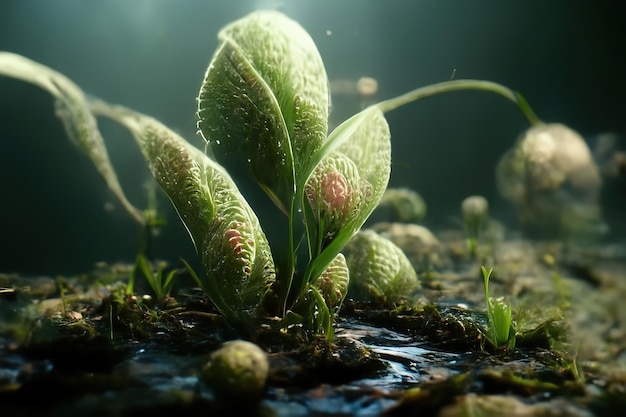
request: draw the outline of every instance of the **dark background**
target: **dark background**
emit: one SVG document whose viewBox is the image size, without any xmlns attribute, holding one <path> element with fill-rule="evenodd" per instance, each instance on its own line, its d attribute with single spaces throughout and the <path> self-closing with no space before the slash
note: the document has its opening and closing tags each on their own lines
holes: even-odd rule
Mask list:
<svg viewBox="0 0 626 417">
<path fill-rule="evenodd" d="M 626 137 L 626 62 L 625 8 L 620 1 L 533 0 L 529 1 L 382 1 L 378 0 L 272 1 L 111 0 L 96 2 L 83 1 L 5 0 L 0 3 L 0 49 L 19 53 L 64 73 L 88 93 L 138 110 L 158 118 L 197 145 L 201 143 L 195 132 L 195 100 L 205 69 L 217 44 L 216 32 L 225 24 L 257 8 L 278 8 L 305 26 L 317 44 L 331 79 L 371 76 L 379 80 L 379 99 L 389 98 L 419 86 L 454 78 L 479 78 L 499 82 L 523 93 L 543 121 L 566 123 L 591 141 L 595 135 L 610 131 Z M 90 270 L 96 261 L 133 261 L 140 231 L 108 191 L 88 160 L 68 141 L 53 111 L 50 95 L 18 81 L 0 77 L 0 271 L 39 274 L 75 273 Z M 493 170 L 498 159 L 528 125 L 517 108 L 499 96 L 478 92 L 460 92 L 427 99 L 388 114 L 393 144 L 392 186 L 410 186 L 421 193 L 430 207 L 426 223 L 435 229 L 453 223 L 461 200 L 469 194 L 483 194 L 491 200 L 495 215 L 510 219 L 511 209 L 496 193 Z M 145 208 L 145 185 L 151 178 L 136 147 L 124 129 L 103 121 L 101 127 L 124 189 L 135 204 Z M 177 257 L 196 258 L 183 226 L 159 190 L 161 206 L 169 220 L 154 243 L 154 255 L 176 262 Z M 626 205 L 624 189 L 617 186 L 605 192 L 605 210 L 613 223 L 618 220 Z M 331 117 L 333 123 L 359 110 L 359 102 L 338 98 Z"/>
</svg>

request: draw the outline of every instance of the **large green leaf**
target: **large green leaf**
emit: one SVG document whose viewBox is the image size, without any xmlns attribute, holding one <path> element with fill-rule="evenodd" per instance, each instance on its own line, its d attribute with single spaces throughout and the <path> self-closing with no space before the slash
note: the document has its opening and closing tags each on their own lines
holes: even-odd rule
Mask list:
<svg viewBox="0 0 626 417">
<path fill-rule="evenodd" d="M 329 100 L 327 78 L 323 62 L 313 41 L 308 34 L 299 24 L 279 12 L 257 11 L 228 25 L 219 32 L 220 43 L 204 78 L 198 100 L 198 126 L 205 140 L 213 146 L 221 145 L 228 151 L 241 151 L 258 183 L 286 213 L 289 209 L 296 188 L 303 183 L 311 169 L 310 157 L 320 147 L 326 136 Z"/>
<path fill-rule="evenodd" d="M 109 188 L 132 217 L 140 223 L 144 223 L 145 219 L 142 212 L 136 208 L 129 202 L 124 193 L 113 168 L 95 118 L 90 111 L 83 91 L 64 75 L 48 67 L 17 54 L 0 51 L 0 75 L 11 77 L 33 84 L 49 92 L 55 99 L 56 115 L 60 118 L 69 137 L 76 146 L 89 157 Z"/>
<path fill-rule="evenodd" d="M 152 173 L 171 200 L 194 241 L 204 272 L 197 280 L 214 303 L 230 323 L 239 324 L 249 317 L 258 315 L 264 299 L 275 279 L 274 266 L 268 242 L 256 216 L 228 174 L 221 166 L 155 119 L 120 107 L 112 107 L 100 102 L 93 105 L 94 110 L 116 120 L 130 129 L 137 141 Z"/>
<path fill-rule="evenodd" d="M 324 145 L 314 156 L 313 161 L 320 160 L 306 183 L 306 196 L 310 204 L 310 211 L 307 206 L 307 225 L 313 260 L 307 275 L 309 283 L 319 275 L 352 237 L 360 229 L 379 202 L 388 184 L 391 167 L 391 148 L 389 127 L 382 112 L 376 107 L 370 107 L 357 114 L 336 128 L 328 138 Z"/>
</svg>

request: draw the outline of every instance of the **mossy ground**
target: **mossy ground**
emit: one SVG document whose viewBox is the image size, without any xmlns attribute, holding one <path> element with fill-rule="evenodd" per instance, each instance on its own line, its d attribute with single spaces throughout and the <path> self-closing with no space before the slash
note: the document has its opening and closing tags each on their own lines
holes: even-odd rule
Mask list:
<svg viewBox="0 0 626 417">
<path fill-rule="evenodd" d="M 442 267 L 421 271 L 422 289 L 419 297 L 384 306 L 346 300 L 337 324 L 337 335 L 333 345 L 308 337 L 296 327 L 281 329 L 278 320 L 268 318 L 250 338 L 269 353 L 270 373 L 265 399 L 250 415 L 315 415 L 341 412 L 345 415 L 476 415 L 496 415 L 513 410 L 520 415 L 573 415 L 610 415 L 626 405 L 626 312 L 621 303 L 626 294 L 626 247 L 611 245 L 581 245 L 503 238 L 480 245 L 477 258 L 468 256 L 461 232 L 440 233 Z M 184 411 L 189 415 L 223 411 L 229 406 L 217 403 L 209 390 L 197 380 L 198 371 L 210 353 L 236 335 L 226 326 L 203 293 L 193 288 L 193 281 L 183 273 L 171 294 L 160 303 L 142 293 L 149 288 L 138 281 L 133 295 L 125 292 L 131 265 L 102 265 L 91 272 L 73 277 L 35 279 L 8 274 L 0 276 L 0 350 L 0 398 L 4 408 L 18 415 L 37 413 L 41 415 L 96 412 L 101 415 Z M 512 304 L 518 337 L 516 348 L 510 352 L 491 348 L 481 333 L 486 323 L 480 264 L 495 268 L 490 287 L 493 296 L 503 296 Z"/>
</svg>

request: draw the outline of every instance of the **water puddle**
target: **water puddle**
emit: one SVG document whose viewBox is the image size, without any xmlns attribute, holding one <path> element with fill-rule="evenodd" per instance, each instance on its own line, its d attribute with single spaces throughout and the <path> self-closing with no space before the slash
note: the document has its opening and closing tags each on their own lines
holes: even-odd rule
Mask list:
<svg viewBox="0 0 626 417">
<path fill-rule="evenodd" d="M 386 369 L 374 378 L 370 378 L 356 381 L 350 385 L 357 386 L 363 385 L 378 388 L 382 390 L 407 389 L 413 385 L 438 378 L 449 376 L 459 372 L 450 368 L 458 364 L 458 354 L 438 351 L 427 348 L 423 342 L 417 341 L 412 337 L 384 328 L 376 328 L 362 324 L 346 323 L 341 326 L 337 333 L 337 337 L 349 338 L 359 341 L 370 350 L 377 354 L 382 362 L 386 365 Z"/>
<path fill-rule="evenodd" d="M 428 381 L 432 382 L 445 379 L 460 372 L 460 354 L 431 350 L 423 343 L 414 338 L 385 328 L 375 327 L 353 322 L 339 324 L 336 335 L 338 339 L 348 339 L 356 341 L 377 355 L 383 366 L 375 374 L 340 385 L 331 385 L 323 384 L 313 389 L 299 391 L 285 388 L 274 388 L 269 391 L 271 399 L 263 402 L 278 416 L 340 415 L 361 416 L 379 415 L 395 403 L 400 392 Z"/>
</svg>

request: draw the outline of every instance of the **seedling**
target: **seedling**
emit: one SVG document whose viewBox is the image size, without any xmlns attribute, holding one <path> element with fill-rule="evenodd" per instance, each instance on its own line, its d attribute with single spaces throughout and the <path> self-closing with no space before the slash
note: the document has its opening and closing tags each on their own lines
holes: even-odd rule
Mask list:
<svg viewBox="0 0 626 417">
<path fill-rule="evenodd" d="M 165 269 L 163 266 L 159 266 L 154 272 L 147 258 L 142 253 L 138 253 L 134 267 L 131 272 L 128 284 L 126 290 L 127 295 L 134 293 L 134 286 L 137 275 L 142 276 L 152 289 L 158 303 L 161 303 L 168 297 L 175 282 L 174 277 L 178 271 L 174 269 L 165 274 Z"/>
<path fill-rule="evenodd" d="M 206 72 L 198 98 L 198 127 L 204 140 L 204 152 L 155 119 L 126 108 L 86 97 L 77 85 L 58 72 L 16 54 L 0 51 L 0 74 L 35 84 L 54 95 L 57 113 L 70 137 L 89 157 L 126 210 L 145 228 L 156 222 L 153 213 L 136 209 L 124 194 L 113 169 L 95 118 L 108 117 L 130 129 L 153 175 L 172 202 L 192 238 L 203 271 L 191 274 L 229 324 L 244 333 L 263 316 L 280 316 L 291 324 L 295 318 L 307 332 L 333 338 L 333 321 L 348 290 L 349 270 L 341 251 L 362 226 L 381 199 L 389 181 L 391 158 L 390 130 L 383 114 L 411 102 L 441 93 L 471 89 L 496 92 L 517 104 L 532 124 L 540 123 L 521 95 L 493 82 L 474 80 L 453 80 L 424 87 L 364 109 L 327 134 L 329 103 L 328 81 L 321 57 L 311 37 L 300 25 L 279 12 L 256 11 L 226 26 L 219 33 L 219 45 Z M 222 164 L 226 154 L 236 155 L 277 208 L 284 223 L 284 233 L 271 241 L 274 249 L 286 242 L 284 250 L 272 249 L 256 214 Z M 156 294 L 165 295 L 174 277 L 157 277 L 152 281 Z M 382 254 L 371 259 L 400 259 Z M 361 266 L 360 274 L 378 265 Z M 138 257 L 139 271 L 146 271 Z"/>
<path fill-rule="evenodd" d="M 484 283 L 484 288 L 488 317 L 488 328 L 484 335 L 491 345 L 497 349 L 510 350 L 514 349 L 516 340 L 516 333 L 512 321 L 512 312 L 511 305 L 506 303 L 502 297 L 496 298 L 489 297 L 489 281 L 493 268 L 488 270 L 482 265 L 481 270 Z"/>
</svg>

